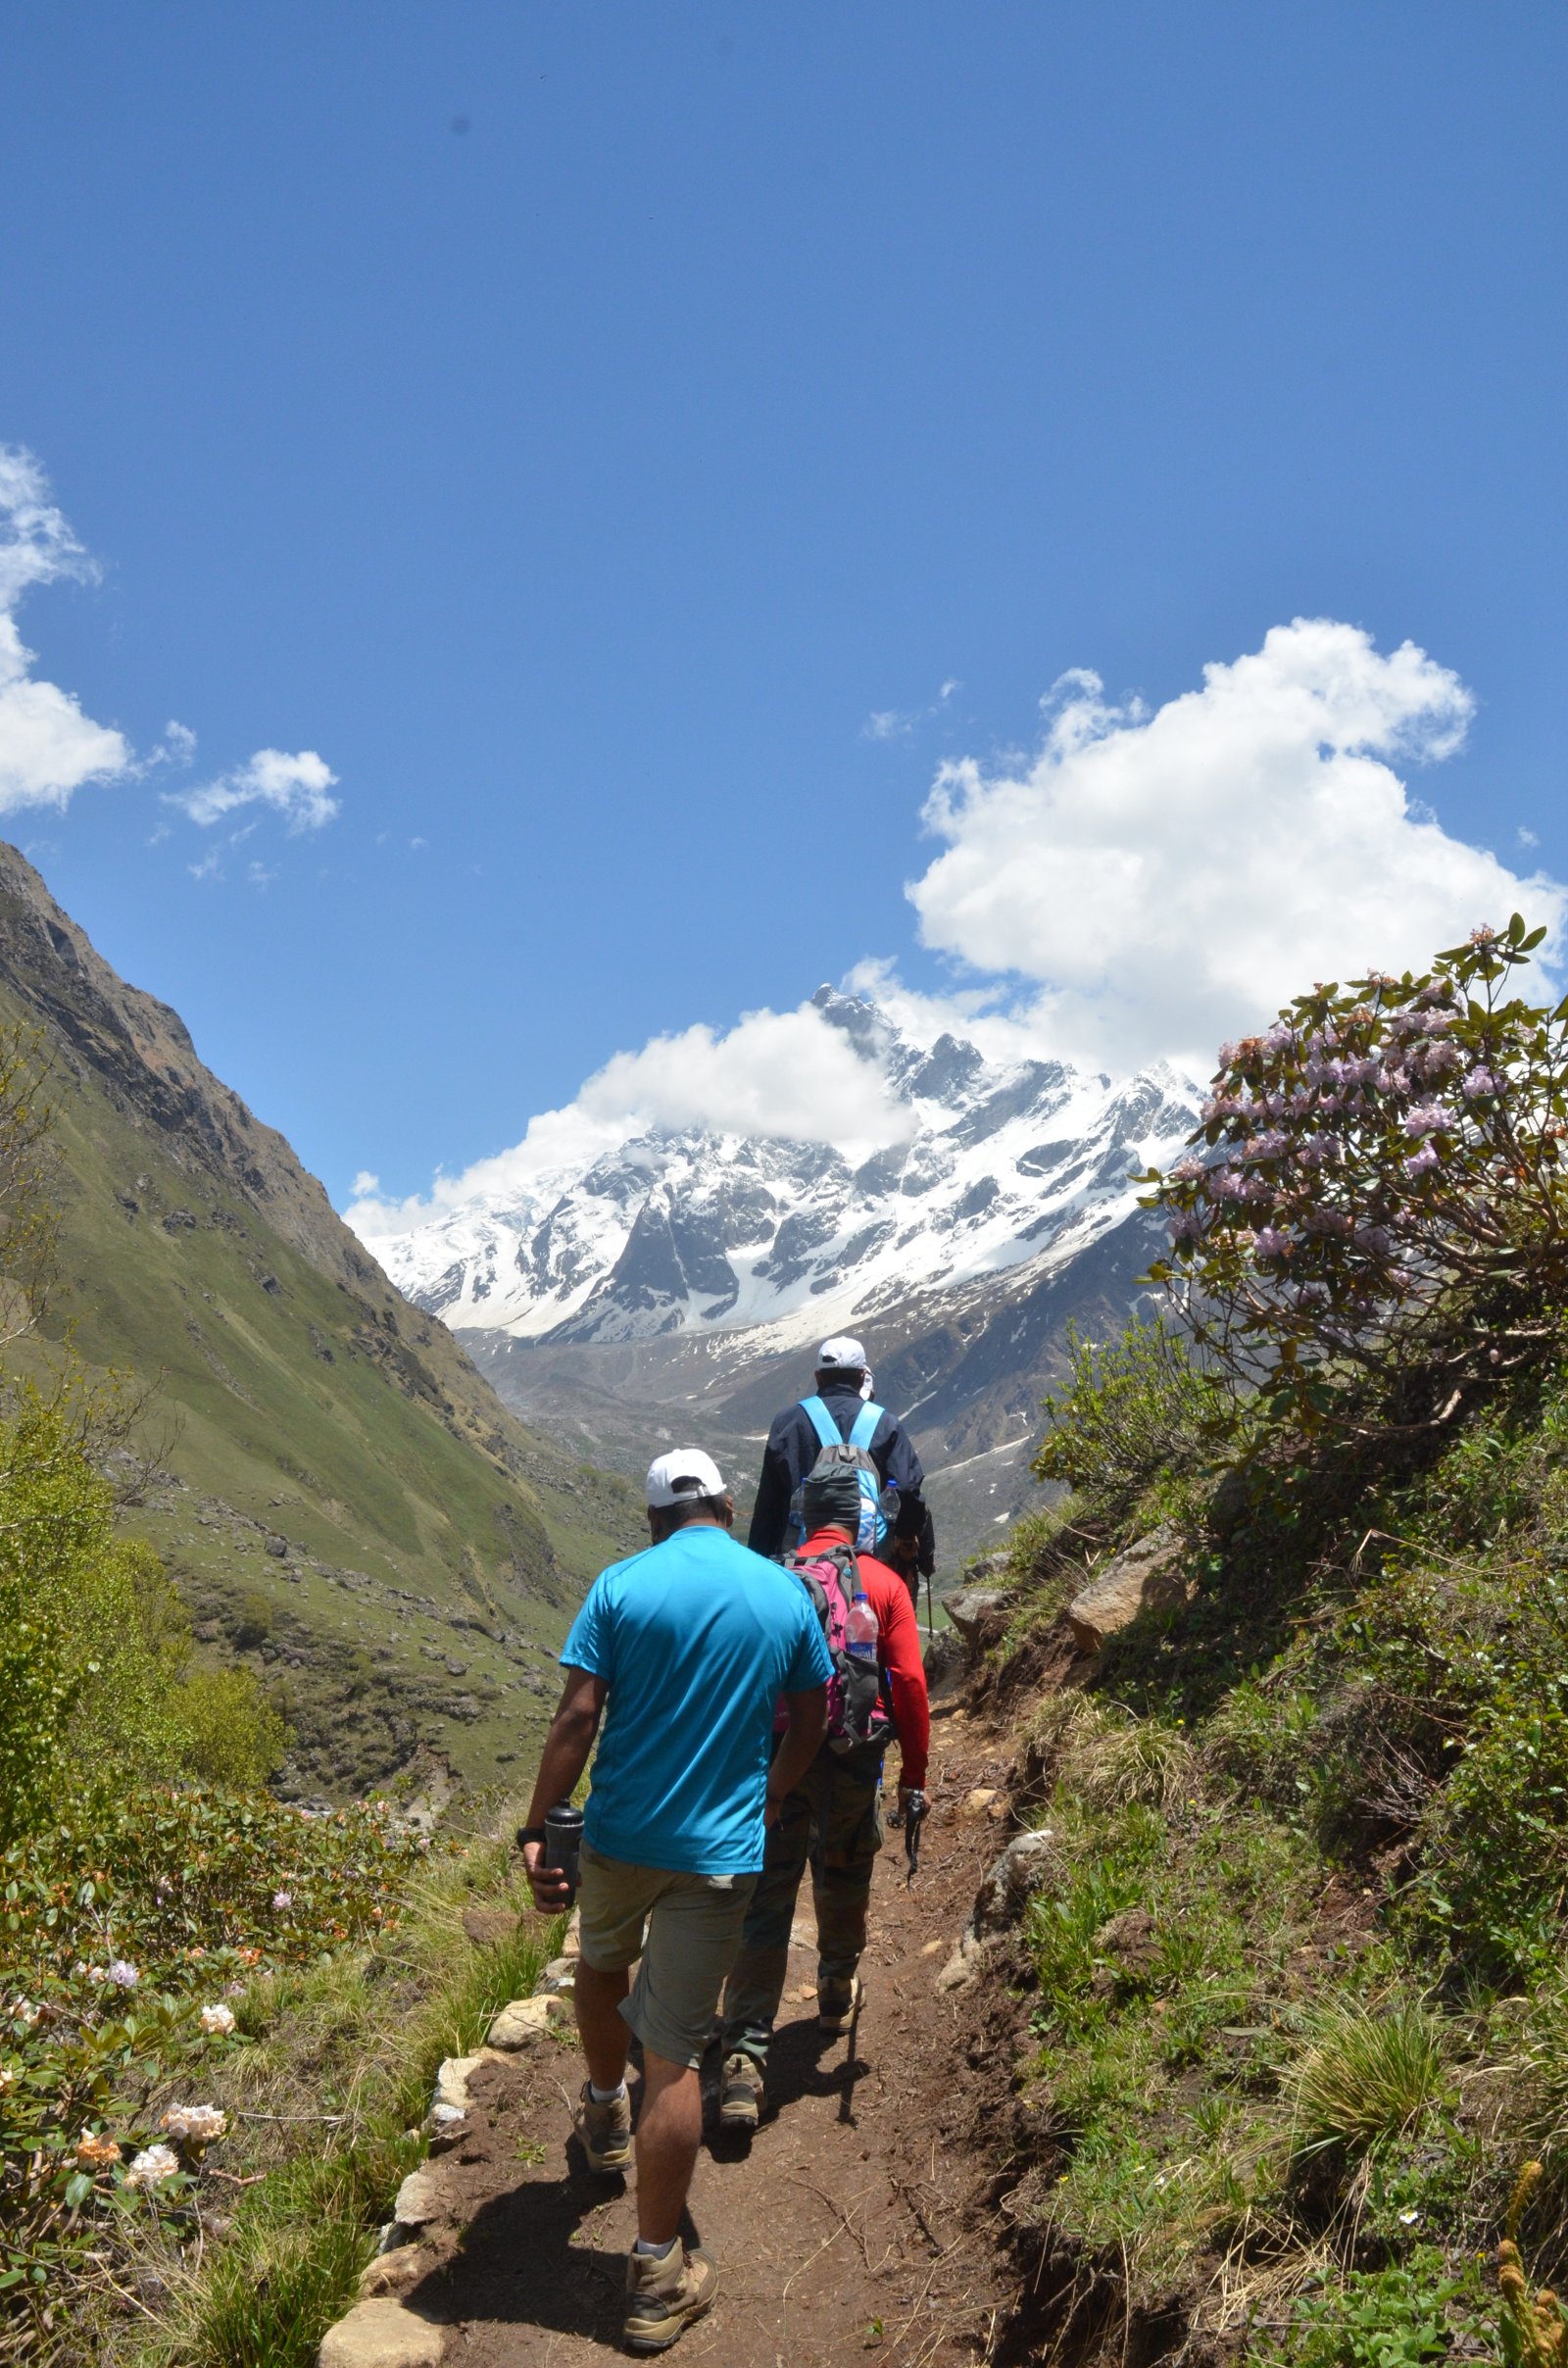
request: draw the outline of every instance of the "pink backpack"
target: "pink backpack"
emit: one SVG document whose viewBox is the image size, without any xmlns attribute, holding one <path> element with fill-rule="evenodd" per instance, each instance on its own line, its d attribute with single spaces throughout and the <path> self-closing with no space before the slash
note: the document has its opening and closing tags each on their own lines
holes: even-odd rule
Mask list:
<svg viewBox="0 0 1568 2368">
<path fill-rule="evenodd" d="M 801 1580 L 813 1603 L 834 1668 L 827 1687 L 828 1720 L 826 1742 L 833 1752 L 844 1753 L 869 1746 L 885 1746 L 895 1731 L 884 1701 L 880 1669 L 847 1652 L 849 1611 L 859 1587 L 858 1556 L 849 1547 L 833 1547 L 827 1553 L 807 1557 L 797 1553 L 787 1555 L 784 1566 Z M 782 1704 L 775 1725 L 781 1727 L 785 1720 Z"/>
</svg>

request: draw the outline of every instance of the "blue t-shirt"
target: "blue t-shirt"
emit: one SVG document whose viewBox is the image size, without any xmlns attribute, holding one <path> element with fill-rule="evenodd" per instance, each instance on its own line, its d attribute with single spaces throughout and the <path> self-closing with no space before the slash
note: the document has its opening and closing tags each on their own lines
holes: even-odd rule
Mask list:
<svg viewBox="0 0 1568 2368">
<path fill-rule="evenodd" d="M 609 1857 L 668 1870 L 718 1875 L 758 1872 L 764 1861 L 763 1808 L 775 1707 L 780 1692 L 805 1692 L 826 1683 L 833 1671 L 820 1625 L 806 1591 L 792 1575 L 738 1544 L 718 1526 L 699 1523 L 608 1569 L 595 1581 L 562 1650 L 561 1662 L 605 1679 L 609 1690 L 585 1814 L 584 1839 Z"/>
</svg>

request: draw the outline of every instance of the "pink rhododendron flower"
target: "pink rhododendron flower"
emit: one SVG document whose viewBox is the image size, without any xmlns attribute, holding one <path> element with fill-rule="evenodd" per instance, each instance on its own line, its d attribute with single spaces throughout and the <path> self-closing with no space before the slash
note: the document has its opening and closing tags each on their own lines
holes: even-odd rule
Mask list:
<svg viewBox="0 0 1568 2368">
<path fill-rule="evenodd" d="M 1407 1135 L 1417 1138 L 1445 1130 L 1449 1122 L 1447 1113 L 1440 1105 L 1413 1107 L 1406 1114 L 1403 1127 Z"/>
</svg>

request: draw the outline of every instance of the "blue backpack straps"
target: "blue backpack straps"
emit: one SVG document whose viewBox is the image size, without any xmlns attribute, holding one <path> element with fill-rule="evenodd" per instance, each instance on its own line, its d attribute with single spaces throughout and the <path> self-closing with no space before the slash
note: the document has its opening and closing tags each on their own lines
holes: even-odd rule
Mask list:
<svg viewBox="0 0 1568 2368">
<path fill-rule="evenodd" d="M 800 1402 L 811 1422 L 816 1433 L 819 1445 L 825 1448 L 843 1444 L 839 1428 L 819 1396 L 812 1396 Z"/>
<path fill-rule="evenodd" d="M 847 1443 L 869 1454 L 876 1430 L 886 1409 L 868 1401 L 861 1407 L 857 1416 Z"/>
</svg>

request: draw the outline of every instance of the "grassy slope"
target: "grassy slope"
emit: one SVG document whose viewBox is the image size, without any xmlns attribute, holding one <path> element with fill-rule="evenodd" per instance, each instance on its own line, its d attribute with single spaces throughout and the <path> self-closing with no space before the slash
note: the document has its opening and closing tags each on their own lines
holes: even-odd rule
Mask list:
<svg viewBox="0 0 1568 2368">
<path fill-rule="evenodd" d="M 1543 2277 L 1568 2266 L 1568 1983 L 1561 1968 L 1568 1885 L 1568 1371 L 1494 1401 L 1429 1469 L 1393 1476 L 1327 1460 L 1296 1505 L 1269 1505 L 1173 1467 L 1130 1511 L 1107 1515 L 1083 1503 L 1023 1525 L 1013 1552 L 1011 1628 L 997 1660 L 999 1701 L 1026 1710 L 1021 1795 L 1055 1841 L 1049 1874 L 1004 1970 L 1030 2000 L 1034 2046 L 1020 2068 L 1006 2184 L 1038 2313 L 1032 2334 L 1081 2356 L 1171 2353 L 1188 2340 L 1309 2367 L 1494 2346 L 1495 2288 L 1480 2272 L 1523 2162 L 1544 2162 L 1522 2230 L 1527 2264 Z M 1086 1572 L 1162 1517 L 1185 1537 L 1186 1607 L 1146 1614 L 1066 1691 L 1033 1694 L 1032 1673 L 1064 1667 L 1062 1610 Z"/>
<path fill-rule="evenodd" d="M 516 1478 L 452 1432 L 427 1395 L 408 1395 L 390 1379 L 365 1305 L 340 1282 L 319 1273 L 237 1196 L 211 1179 L 202 1191 L 82 1077 L 60 1076 L 55 1091 L 68 1179 L 58 1316 L 71 1318 L 83 1356 L 158 1384 L 148 1425 L 162 1467 L 185 1486 L 153 1488 L 132 1520 L 164 1553 L 211 1639 L 240 1640 L 271 1622 L 249 1646 L 279 1673 L 304 1749 L 303 1774 L 333 1789 L 382 1777 L 416 1740 L 436 1747 L 470 1783 L 494 1779 L 503 1753 L 527 1755 L 544 1701 L 525 1681 L 551 1683 L 548 1655 L 522 1646 L 556 1647 L 585 1577 L 627 1545 L 631 1507 L 624 1489 L 541 1441 L 522 1440 Z M 450 1627 L 453 1613 L 520 1642 Z M 288 1541 L 283 1558 L 265 1551 L 266 1532 Z"/>
<path fill-rule="evenodd" d="M 588 1576 L 637 1541 L 632 1491 L 505 1411 L 445 1329 L 406 1304 L 344 1228 L 285 1144 L 202 1067 L 175 1014 L 117 979 L 14 850 L 0 848 L 0 1020 L 39 1030 L 51 1064 L 64 1222 L 52 1332 L 69 1322 L 89 1364 L 128 1372 L 153 1391 L 143 1433 L 159 1471 L 129 1517 L 167 1555 L 209 1648 L 251 1654 L 276 1681 L 300 1742 L 292 1777 L 307 1788 L 342 1793 L 444 1759 L 466 1784 L 487 1784 L 532 1752 L 555 1681 L 551 1657 Z"/>
</svg>

